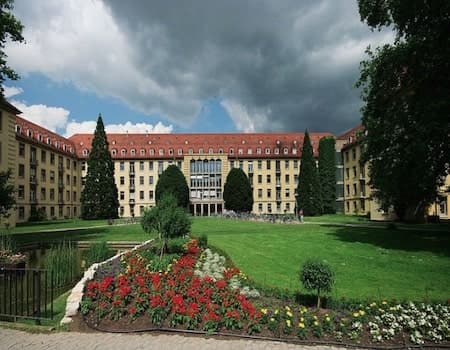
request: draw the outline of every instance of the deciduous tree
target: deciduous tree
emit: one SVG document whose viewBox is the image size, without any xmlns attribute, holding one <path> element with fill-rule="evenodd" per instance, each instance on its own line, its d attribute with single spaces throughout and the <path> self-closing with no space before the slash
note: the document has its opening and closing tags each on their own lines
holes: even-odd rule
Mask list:
<svg viewBox="0 0 450 350">
<path fill-rule="evenodd" d="M 374 51 L 368 49 L 369 59 L 361 63 L 361 76 L 356 86 L 362 87 L 363 110 L 363 124 L 368 133 L 363 142 L 365 151 L 363 155 L 363 161 L 369 161 L 370 183 L 379 199 L 385 207 L 392 205 L 400 219 L 411 220 L 422 220 L 428 205 L 436 199 L 437 190 L 449 172 L 450 146 L 449 138 L 450 132 L 450 37 L 447 32 L 450 27 L 450 2 L 446 0 L 427 1 L 423 0 L 402 1 L 398 0 L 358 0 L 360 16 L 371 28 L 380 30 L 385 27 L 396 32 L 395 42 L 378 48 Z"/>
</svg>

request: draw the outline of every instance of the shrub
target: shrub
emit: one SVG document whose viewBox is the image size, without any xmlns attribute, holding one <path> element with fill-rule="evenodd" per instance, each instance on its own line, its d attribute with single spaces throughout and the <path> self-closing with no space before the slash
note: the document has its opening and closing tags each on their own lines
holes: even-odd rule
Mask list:
<svg viewBox="0 0 450 350">
<path fill-rule="evenodd" d="M 183 254 L 185 251 L 185 247 L 187 243 L 189 240 L 189 238 L 179 237 L 178 238 L 174 238 L 169 240 L 167 246 L 167 252 L 171 254 Z"/>
<path fill-rule="evenodd" d="M 203 234 L 199 237 L 198 238 L 198 244 L 200 248 L 206 248 L 208 244 L 208 239 L 207 235 Z"/>
<path fill-rule="evenodd" d="M 321 296 L 321 292 L 330 292 L 332 287 L 334 283 L 334 275 L 329 265 L 323 262 L 318 261 L 314 260 L 307 260 L 303 265 L 300 274 L 300 279 L 305 289 L 315 291 L 317 292 L 317 308 L 320 308 Z"/>
<path fill-rule="evenodd" d="M 142 219 L 141 224 L 145 232 L 151 232 L 156 231 L 163 243 L 161 249 L 161 256 L 167 248 L 169 238 L 182 237 L 187 235 L 190 231 L 191 223 L 187 214 L 184 210 L 177 205 L 177 199 L 170 193 L 163 196 L 159 203 L 154 207 L 145 211 Z"/>
<path fill-rule="evenodd" d="M 113 251 L 108 248 L 107 243 L 106 241 L 102 241 L 90 245 L 88 249 L 85 253 L 85 257 L 87 266 L 89 266 L 95 263 L 101 262 L 107 259 L 113 255 Z"/>
</svg>

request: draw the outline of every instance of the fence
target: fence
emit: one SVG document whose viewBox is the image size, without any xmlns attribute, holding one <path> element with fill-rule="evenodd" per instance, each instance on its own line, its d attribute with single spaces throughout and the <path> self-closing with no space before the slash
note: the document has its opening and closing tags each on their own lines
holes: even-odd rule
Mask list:
<svg viewBox="0 0 450 350">
<path fill-rule="evenodd" d="M 44 269 L 12 268 L 4 268 L 3 266 L 0 270 L 0 317 L 4 317 L 16 319 L 19 318 L 34 319 L 39 323 L 40 320 L 53 318 L 53 297 L 54 287 L 53 274 Z"/>
</svg>

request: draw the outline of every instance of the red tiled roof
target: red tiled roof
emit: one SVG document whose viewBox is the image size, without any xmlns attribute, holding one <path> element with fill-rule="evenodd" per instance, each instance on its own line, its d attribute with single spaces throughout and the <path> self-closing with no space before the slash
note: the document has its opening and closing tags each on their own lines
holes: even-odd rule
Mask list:
<svg viewBox="0 0 450 350">
<path fill-rule="evenodd" d="M 175 134 L 107 134 L 110 149 L 113 159 L 142 159 L 155 158 L 160 159 L 179 158 L 185 155 L 202 153 L 206 155 L 210 153 L 210 148 L 214 154 L 222 153 L 234 158 L 300 158 L 304 133 L 256 133 L 196 134 Z M 91 146 L 93 134 L 75 134 L 69 138 L 74 143 L 78 157 L 86 159 Z M 331 135 L 330 133 L 309 133 L 315 154 L 317 155 L 318 147 L 320 138 Z"/>
<path fill-rule="evenodd" d="M 341 140 L 345 141 L 343 145 L 343 148 L 357 142 L 358 140 L 358 134 L 363 133 L 365 128 L 361 125 L 359 125 L 355 127 L 348 130 L 341 135 L 337 137 L 337 140 Z"/>
<path fill-rule="evenodd" d="M 37 144 L 43 145 L 46 147 L 52 148 L 57 151 L 71 155 L 75 155 L 75 147 L 74 143 L 70 140 L 59 135 L 49 130 L 42 127 L 23 118 L 16 116 L 16 136 L 23 138 Z"/>
</svg>

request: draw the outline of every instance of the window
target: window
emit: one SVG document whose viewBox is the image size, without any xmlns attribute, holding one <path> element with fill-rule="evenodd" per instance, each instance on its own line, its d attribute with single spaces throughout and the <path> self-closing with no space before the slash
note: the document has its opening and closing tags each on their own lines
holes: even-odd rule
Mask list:
<svg viewBox="0 0 450 350">
<path fill-rule="evenodd" d="M 144 191 L 140 191 L 139 194 L 139 196 L 140 200 L 144 200 Z"/>
<path fill-rule="evenodd" d="M 120 176 L 120 185 L 124 185 L 125 184 L 125 180 L 124 176 Z"/>
<path fill-rule="evenodd" d="M 271 198 L 271 189 L 267 189 L 267 197 L 270 198 Z"/>
<path fill-rule="evenodd" d="M 290 180 L 290 178 L 289 174 L 285 174 L 285 183 L 288 184 L 289 184 Z"/>
<path fill-rule="evenodd" d="M 42 150 L 41 151 L 41 162 L 44 163 L 46 162 L 46 151 Z"/>
<path fill-rule="evenodd" d="M 144 171 L 144 163 L 145 162 L 141 161 L 139 163 L 139 169 L 140 171 Z"/>
<path fill-rule="evenodd" d="M 23 185 L 19 185 L 18 188 L 18 198 L 20 199 L 24 199 L 24 191 L 25 193 L 24 187 Z"/>
<path fill-rule="evenodd" d="M 41 188 L 41 200 L 46 200 L 46 190 L 45 188 Z"/>
<path fill-rule="evenodd" d="M 258 147 L 256 151 L 257 151 L 257 155 L 261 155 L 262 151 L 261 148 Z"/>
<path fill-rule="evenodd" d="M 144 185 L 144 176 L 140 176 L 139 179 L 139 183 L 140 185 Z"/>
<path fill-rule="evenodd" d="M 279 153 L 279 148 L 275 148 L 274 152 L 277 156 Z"/>
<path fill-rule="evenodd" d="M 290 192 L 289 188 L 286 188 L 285 191 L 285 197 L 288 198 L 290 197 Z"/>
<path fill-rule="evenodd" d="M 145 155 L 145 149 L 140 149 L 140 153 L 142 157 L 143 156 Z"/>
<path fill-rule="evenodd" d="M 149 199 L 152 200 L 154 199 L 154 192 L 155 191 L 151 190 L 149 192 Z"/>
<path fill-rule="evenodd" d="M 352 171 L 353 169 L 353 177 L 355 178 L 357 175 L 357 171 L 356 166 L 353 166 Z"/>
<path fill-rule="evenodd" d="M 266 169 L 269 170 L 271 169 L 271 162 L 272 161 L 268 160 L 266 162 Z"/>
<path fill-rule="evenodd" d="M 182 149 L 178 149 L 178 155 L 182 155 L 183 153 Z"/>
<path fill-rule="evenodd" d="M 257 164 L 258 170 L 262 170 L 262 161 L 260 160 L 259 159 Z"/>
<path fill-rule="evenodd" d="M 233 169 L 235 167 L 235 163 L 234 160 L 231 160 L 230 163 L 230 169 Z"/>
<path fill-rule="evenodd" d="M 124 191 L 120 191 L 120 200 L 124 200 L 125 199 L 125 195 Z"/>
<path fill-rule="evenodd" d="M 55 216 L 55 209 L 52 205 L 52 207 L 50 207 L 50 216 L 53 217 Z"/>
<path fill-rule="evenodd" d="M 121 155 L 124 156 L 126 155 L 126 149 L 122 149 L 121 151 Z"/>
<path fill-rule="evenodd" d="M 23 220 L 25 216 L 25 212 L 24 207 L 19 207 L 18 214 L 20 220 Z"/>
<path fill-rule="evenodd" d="M 45 169 L 41 169 L 41 182 L 46 182 L 46 171 Z"/>
<path fill-rule="evenodd" d="M 18 167 L 18 175 L 21 179 L 22 178 L 25 176 L 25 168 L 24 164 L 19 164 Z"/>
<path fill-rule="evenodd" d="M 160 156 L 164 155 L 164 150 L 163 149 L 159 149 L 159 154 Z"/>
<path fill-rule="evenodd" d="M 124 215 L 124 207 L 122 206 L 120 206 L 120 211 L 119 209 L 120 213 L 120 216 L 123 217 Z"/>
<path fill-rule="evenodd" d="M 265 154 L 268 155 L 270 154 L 270 148 L 266 148 L 265 150 Z"/>
<path fill-rule="evenodd" d="M 288 170 L 289 168 L 289 160 L 285 160 L 285 169 Z"/>
<path fill-rule="evenodd" d="M 23 143 L 19 143 L 19 156 L 24 157 L 25 155 L 25 144 Z"/>
<path fill-rule="evenodd" d="M 149 161 L 149 170 L 152 171 L 153 171 L 154 167 L 153 161 Z"/>
<path fill-rule="evenodd" d="M 66 159 L 66 169 L 70 169 L 71 163 L 70 159 Z"/>
<path fill-rule="evenodd" d="M 356 160 L 356 148 L 353 148 L 352 151 L 352 159 L 355 160 Z"/>
<path fill-rule="evenodd" d="M 258 198 L 262 198 L 262 189 L 258 189 Z"/>
<path fill-rule="evenodd" d="M 73 198 L 72 196 L 73 200 L 73 201 L 77 201 L 77 192 L 75 191 L 73 191 Z"/>
<path fill-rule="evenodd" d="M 124 171 L 125 167 L 125 164 L 122 160 L 119 164 L 119 169 L 120 171 Z"/>
<path fill-rule="evenodd" d="M 112 149 L 111 153 L 113 157 L 115 157 L 117 153 L 117 150 L 116 149 Z"/>
<path fill-rule="evenodd" d="M 272 207 L 271 203 L 268 203 L 267 205 L 268 213 L 271 213 L 272 211 Z"/>
<path fill-rule="evenodd" d="M 149 176 L 149 185 L 153 185 L 154 181 L 154 177 L 153 176 Z"/>
<path fill-rule="evenodd" d="M 70 176 L 68 173 L 66 176 L 66 184 L 69 185 L 70 185 Z"/>
<path fill-rule="evenodd" d="M 252 161 L 248 161 L 248 173 L 253 173 L 253 163 Z"/>
<path fill-rule="evenodd" d="M 70 201 L 70 191 L 66 191 L 66 200 L 69 201 Z"/>
<path fill-rule="evenodd" d="M 276 204 L 276 208 L 278 212 L 281 210 L 281 202 L 277 202 Z"/>
<path fill-rule="evenodd" d="M 50 155 L 50 164 L 53 165 L 55 164 L 55 155 L 56 154 L 52 153 Z"/>
<path fill-rule="evenodd" d="M 262 175 L 259 174 L 258 177 L 258 184 L 262 184 Z"/>
<path fill-rule="evenodd" d="M 344 154 L 345 161 L 348 162 L 349 160 L 349 153 L 347 150 Z"/>
<path fill-rule="evenodd" d="M 50 183 L 54 183 L 55 181 L 55 173 L 52 169 L 50 172 Z"/>
<path fill-rule="evenodd" d="M 297 170 L 298 166 L 298 160 L 294 160 L 294 169 Z"/>
<path fill-rule="evenodd" d="M 213 148 L 209 148 L 208 152 L 211 156 L 214 152 L 213 151 Z"/>
<path fill-rule="evenodd" d="M 296 175 L 298 174 L 294 175 L 294 182 L 297 187 L 298 183 L 298 175 Z"/>
<path fill-rule="evenodd" d="M 266 177 L 266 181 L 269 185 L 271 182 L 271 175 L 269 174 L 268 173 Z"/>
<path fill-rule="evenodd" d="M 77 177 L 75 176 L 73 176 L 73 185 L 75 186 L 77 183 Z"/>
<path fill-rule="evenodd" d="M 350 187 L 347 183 L 346 188 L 346 192 L 347 196 L 350 196 Z"/>
<path fill-rule="evenodd" d="M 86 163 L 84 160 L 81 165 L 81 170 L 84 171 L 86 170 Z"/>
<path fill-rule="evenodd" d="M 238 155 L 243 155 L 243 150 L 244 149 L 240 148 L 238 150 Z"/>
<path fill-rule="evenodd" d="M 346 173 L 346 178 L 349 179 L 349 168 L 347 168 L 345 169 Z"/>
<path fill-rule="evenodd" d="M 153 156 L 155 152 L 154 153 L 154 149 L 150 149 L 149 152 L 150 155 Z"/>
<path fill-rule="evenodd" d="M 258 211 L 261 212 L 262 212 L 263 208 L 263 207 L 262 203 L 259 203 L 258 206 Z"/>
<path fill-rule="evenodd" d="M 239 169 L 243 170 L 243 162 L 241 159 L 239 162 Z"/>
<path fill-rule="evenodd" d="M 353 184 L 353 195 L 355 195 L 356 197 L 357 193 L 357 185 L 355 184 Z"/>
</svg>

